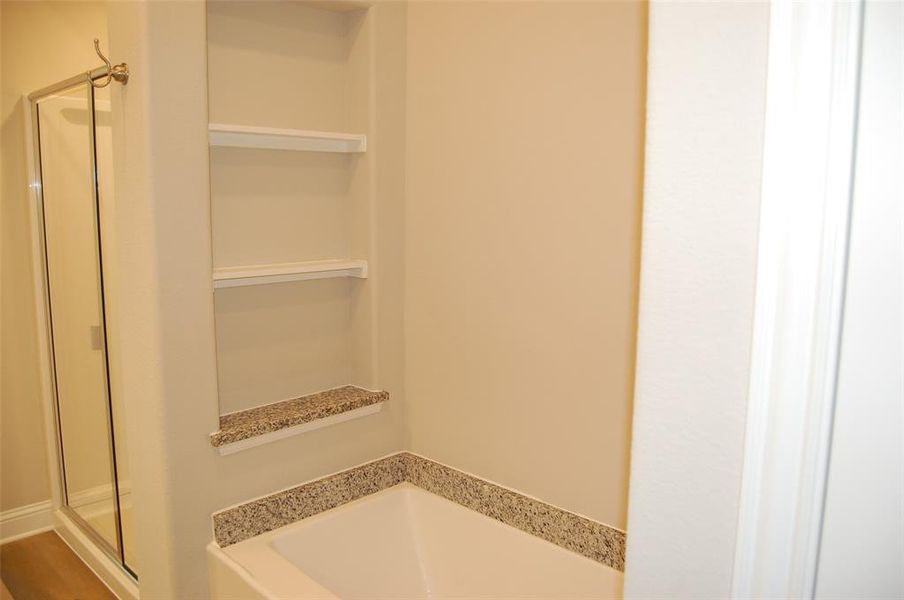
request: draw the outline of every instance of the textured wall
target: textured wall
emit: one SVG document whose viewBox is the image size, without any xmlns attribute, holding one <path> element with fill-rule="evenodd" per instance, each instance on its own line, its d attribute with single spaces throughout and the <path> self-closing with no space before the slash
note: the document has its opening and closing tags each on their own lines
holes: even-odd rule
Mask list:
<svg viewBox="0 0 904 600">
<path fill-rule="evenodd" d="M 768 3 L 726 3 L 656 2 L 651 5 L 647 119 L 646 170 L 636 388 L 632 454 L 626 598 L 724 598 L 730 595 L 743 447 L 756 261 L 767 48 Z"/>
</svg>

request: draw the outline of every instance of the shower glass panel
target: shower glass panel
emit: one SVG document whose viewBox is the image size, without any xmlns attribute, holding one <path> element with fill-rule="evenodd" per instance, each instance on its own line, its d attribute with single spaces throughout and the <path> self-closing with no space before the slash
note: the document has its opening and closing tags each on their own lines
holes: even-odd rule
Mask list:
<svg viewBox="0 0 904 600">
<path fill-rule="evenodd" d="M 55 387 L 62 483 L 66 513 L 104 550 L 134 574 L 134 557 L 131 530 L 121 402 L 111 394 L 111 357 L 107 337 L 115 323 L 107 297 L 112 283 L 102 250 L 111 235 L 103 225 L 113 204 L 109 91 L 95 89 L 86 82 L 34 100 L 44 238 L 45 275 Z"/>
<path fill-rule="evenodd" d="M 121 538 L 123 562 L 133 574 L 137 572 L 137 563 L 132 522 L 132 509 L 130 475 L 125 432 L 123 397 L 115 392 L 117 382 L 115 377 L 118 372 L 117 355 L 108 343 L 107 349 L 111 395 L 113 442 L 119 500 Z M 115 200 L 112 175 L 113 171 L 112 118 L 109 87 L 92 89 L 94 96 L 94 122 L 96 169 L 98 196 L 98 205 L 107 219 L 101 218 L 101 232 L 102 247 L 113 248 L 112 234 L 114 227 L 105 227 L 105 223 L 111 218 Z M 115 339 L 119 320 L 109 315 L 116 315 L 115 292 L 116 281 L 111 273 L 112 269 L 107 268 L 104 277 L 104 296 L 107 316 L 106 323 L 107 339 Z"/>
</svg>

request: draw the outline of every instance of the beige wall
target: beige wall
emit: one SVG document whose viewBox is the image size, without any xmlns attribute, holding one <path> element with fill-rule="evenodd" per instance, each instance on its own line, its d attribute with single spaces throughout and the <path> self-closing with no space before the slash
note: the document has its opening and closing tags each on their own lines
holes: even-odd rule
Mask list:
<svg viewBox="0 0 904 600">
<path fill-rule="evenodd" d="M 207 141 L 206 8 L 199 2 L 133 2 L 111 3 L 111 51 L 116 60 L 127 60 L 135 74 L 127 87 L 113 88 L 115 161 L 117 194 L 130 199 L 117 208 L 117 243 L 123 306 L 129 311 L 121 326 L 122 383 L 128 395 L 127 423 L 138 553 L 141 557 L 141 593 L 148 598 L 204 598 L 207 584 L 204 547 L 211 540 L 210 515 L 215 510 L 396 451 L 403 447 L 401 359 L 402 205 L 404 198 L 404 80 L 405 6 L 397 3 L 376 6 L 372 45 L 375 55 L 369 146 L 375 213 L 365 215 L 377 223 L 378 238 L 370 240 L 373 300 L 379 307 L 373 329 L 379 331 L 374 354 L 380 357 L 379 385 L 392 393 L 392 399 L 379 414 L 227 456 L 219 456 L 207 438 L 217 427 L 218 410 L 211 269 L 212 265 Z"/>
<path fill-rule="evenodd" d="M 361 212 L 376 225 L 377 236 L 368 242 L 373 275 L 368 288 L 378 309 L 372 329 L 379 384 L 394 396 L 383 413 L 221 458 L 210 446 L 206 435 L 216 428 L 218 411 L 213 296 L 209 274 L 215 259 L 210 233 L 209 178 L 207 81 L 206 8 L 199 2 L 130 2 L 111 5 L 111 53 L 132 66 L 135 76 L 127 87 L 113 89 L 116 186 L 129 201 L 116 210 L 117 243 L 123 305 L 130 309 L 122 324 L 122 382 L 129 399 L 128 423 L 138 549 L 142 557 L 142 594 L 151 597 L 202 597 L 206 587 L 204 546 L 209 540 L 211 511 L 407 447 L 620 527 L 624 522 L 637 257 L 643 90 L 644 9 L 640 5 L 600 3 L 433 3 L 412 5 L 410 22 L 403 3 L 380 3 L 375 7 L 374 66 L 367 178 L 353 185 L 373 184 L 373 213 Z"/>
<path fill-rule="evenodd" d="M 645 5 L 626 2 L 413 2 L 409 8 L 406 254 L 406 389 L 412 450 L 621 528 L 625 527 L 638 268 L 645 82 Z"/>
<path fill-rule="evenodd" d="M 50 494 L 41 399 L 33 286 L 32 247 L 27 189 L 22 95 L 98 64 L 92 45 L 92 38 L 106 39 L 106 8 L 102 2 L 21 2 L 5 0 L 0 3 L 2 13 L 0 39 L 0 86 L 2 92 L 2 256 L 0 314 L 1 345 L 0 374 L 0 511 L 48 499 Z"/>
<path fill-rule="evenodd" d="M 414 3 L 408 20 L 404 4 L 378 3 L 372 41 L 375 59 L 371 103 L 349 116 L 350 127 L 370 118 L 368 164 L 351 186 L 373 185 L 373 211 L 363 210 L 357 220 L 375 223 L 377 236 L 366 241 L 373 275 L 365 305 L 379 308 L 364 340 L 380 363 L 366 368 L 394 397 L 382 414 L 220 458 L 206 438 L 218 426 L 210 222 L 208 169 L 206 57 L 206 11 L 202 2 L 133 2 L 111 4 L 111 56 L 132 66 L 133 81 L 112 91 L 117 190 L 130 200 L 116 207 L 114 234 L 121 307 L 121 385 L 129 404 L 127 418 L 143 595 L 160 598 L 202 596 L 206 585 L 203 547 L 210 540 L 209 515 L 214 510 L 406 447 L 617 526 L 624 525 L 640 201 L 645 14 L 643 5 L 624 3 Z M 22 348 L 33 342 L 33 316 L 21 317 L 32 300 L 5 302 L 18 285 L 7 278 L 7 261 L 21 266 L 17 281 L 31 281 L 22 238 L 23 201 L 8 203 L 18 165 L 7 162 L 7 147 L 20 148 L 21 133 L 8 142 L 8 99 L 94 64 L 90 12 L 72 5 L 3 3 L 4 164 L 3 169 L 3 336 Z M 4 404 L 10 372 L 22 372 L 4 343 Z M 55 69 L 46 76 L 31 70 L 30 56 L 40 56 Z M 29 447 L 40 434 L 38 413 Z M 58 49 L 59 60 L 47 60 L 48 49 Z"/>
</svg>

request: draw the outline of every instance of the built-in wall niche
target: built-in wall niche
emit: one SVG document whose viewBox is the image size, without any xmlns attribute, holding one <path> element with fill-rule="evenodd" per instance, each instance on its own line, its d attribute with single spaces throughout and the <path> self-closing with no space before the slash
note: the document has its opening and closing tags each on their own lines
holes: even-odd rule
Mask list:
<svg viewBox="0 0 904 600">
<path fill-rule="evenodd" d="M 220 410 L 223 414 L 241 411 L 263 404 L 309 394 L 354 382 L 356 378 L 354 359 L 355 329 L 351 317 L 355 300 L 351 280 L 343 278 L 315 280 L 221 290 L 215 293 Z"/>
<path fill-rule="evenodd" d="M 370 292 L 373 200 L 371 155 L 366 150 L 371 123 L 371 25 L 369 8 L 355 2 L 208 2 L 208 72 L 211 210 L 220 413 L 231 417 L 229 435 L 223 417 L 216 438 L 218 447 L 234 433 L 249 445 L 247 434 L 234 431 L 236 422 L 282 437 L 272 419 L 307 430 L 321 417 L 335 418 L 340 408 L 320 405 L 335 400 L 353 408 L 386 395 L 367 396 L 376 386 L 373 351 L 374 295 Z M 323 390 L 353 385 L 351 394 L 316 395 Z M 254 419 L 270 419 L 265 427 Z"/>
<path fill-rule="evenodd" d="M 208 50 L 209 118 L 211 124 L 220 124 L 354 134 L 364 133 L 367 123 L 370 58 L 367 24 L 368 10 L 356 4 L 338 1 L 332 2 L 208 1 Z"/>
<path fill-rule="evenodd" d="M 249 265 L 304 262 L 343 258 L 352 258 L 355 234 L 354 213 L 358 207 L 351 195 L 354 182 L 357 158 L 345 154 L 228 148 L 210 148 L 213 254 L 215 269 Z"/>
</svg>

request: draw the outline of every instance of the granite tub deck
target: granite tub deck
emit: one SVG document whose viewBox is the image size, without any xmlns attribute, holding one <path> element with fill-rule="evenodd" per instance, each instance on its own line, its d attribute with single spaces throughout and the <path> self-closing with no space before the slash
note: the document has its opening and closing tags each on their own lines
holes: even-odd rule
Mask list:
<svg viewBox="0 0 904 600">
<path fill-rule="evenodd" d="M 215 541 L 221 547 L 226 547 L 397 485 L 406 482 L 534 536 L 618 570 L 624 570 L 626 536 L 623 531 L 578 515 L 414 454 L 401 452 L 357 467 L 215 513 L 212 515 Z"/>
<path fill-rule="evenodd" d="M 379 404 L 389 399 L 389 394 L 384 391 L 373 391 L 354 386 L 348 385 L 313 394 L 237 412 L 221 415 L 219 421 L 220 429 L 210 435 L 211 445 L 218 448 L 260 436 L 274 433 L 370 407 L 378 408 Z"/>
</svg>

